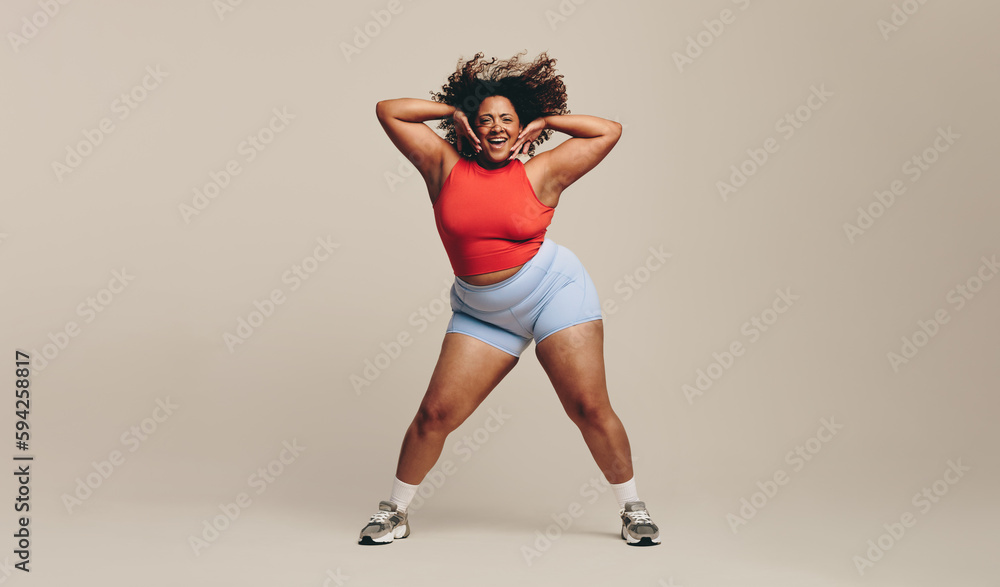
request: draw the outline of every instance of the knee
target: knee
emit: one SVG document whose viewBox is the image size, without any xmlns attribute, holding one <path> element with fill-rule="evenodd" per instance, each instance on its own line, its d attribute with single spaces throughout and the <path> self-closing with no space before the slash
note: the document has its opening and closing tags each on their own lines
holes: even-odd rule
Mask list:
<svg viewBox="0 0 1000 587">
<path fill-rule="evenodd" d="M 572 421 L 581 427 L 603 427 L 614 420 L 615 415 L 611 407 L 607 402 L 584 399 L 575 399 L 568 403 L 566 410 Z"/>
<path fill-rule="evenodd" d="M 455 422 L 454 411 L 446 406 L 438 404 L 426 404 L 420 406 L 413 422 L 413 427 L 415 432 L 422 437 L 433 434 L 447 434 L 454 430 L 459 425 Z"/>
</svg>

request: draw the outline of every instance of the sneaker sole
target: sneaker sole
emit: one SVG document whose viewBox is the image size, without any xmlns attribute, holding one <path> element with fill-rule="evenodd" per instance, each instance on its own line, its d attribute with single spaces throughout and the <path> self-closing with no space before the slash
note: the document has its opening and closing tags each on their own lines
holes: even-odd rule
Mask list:
<svg viewBox="0 0 1000 587">
<path fill-rule="evenodd" d="M 379 539 L 375 539 L 369 536 L 362 537 L 359 541 L 359 545 L 381 545 L 390 544 L 395 539 L 403 539 L 409 536 L 409 529 L 408 525 L 401 525 L 392 532 L 388 533 Z"/>
<path fill-rule="evenodd" d="M 643 537 L 637 540 L 633 539 L 626 531 L 626 527 L 623 525 L 621 533 L 622 539 L 626 540 L 629 546 L 652 546 L 659 545 L 660 541 L 659 537 L 655 538 L 655 539 L 648 536 Z"/>
<path fill-rule="evenodd" d="M 359 542 L 360 545 L 385 545 L 389 544 L 393 541 L 391 540 L 378 541 L 368 536 L 364 536 Z"/>
</svg>

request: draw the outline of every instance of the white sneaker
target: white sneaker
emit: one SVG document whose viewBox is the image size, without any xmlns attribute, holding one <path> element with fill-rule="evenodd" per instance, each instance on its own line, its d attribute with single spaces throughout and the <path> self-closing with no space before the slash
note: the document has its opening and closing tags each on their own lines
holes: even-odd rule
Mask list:
<svg viewBox="0 0 1000 587">
<path fill-rule="evenodd" d="M 626 503 L 620 514 L 622 521 L 621 537 L 626 540 L 629 545 L 638 546 L 652 546 L 660 543 L 658 528 L 651 520 L 643 501 L 633 501 Z"/>
<path fill-rule="evenodd" d="M 359 544 L 369 545 L 386 544 L 390 543 L 396 538 L 406 538 L 410 532 L 407 513 L 397 511 L 396 504 L 388 501 L 380 501 L 379 506 L 379 511 L 371 517 L 369 523 L 362 529 L 359 539 Z"/>
</svg>

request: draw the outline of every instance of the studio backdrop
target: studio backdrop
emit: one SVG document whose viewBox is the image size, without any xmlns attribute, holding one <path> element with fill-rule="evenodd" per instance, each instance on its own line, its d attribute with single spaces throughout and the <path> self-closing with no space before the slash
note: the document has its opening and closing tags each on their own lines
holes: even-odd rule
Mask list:
<svg viewBox="0 0 1000 587">
<path fill-rule="evenodd" d="M 1000 9 L 989 1 L 766 2 L 754 0 L 473 2 L 212 0 L 176 2 L 7 0 L 0 10 L 0 121 L 0 319 L 6 390 L 5 447 L 0 581 L 16 585 L 562 585 L 996 585 L 1000 354 L 1000 240 L 996 178 L 1000 55 L 994 31 Z M 532 349 L 452 437 L 414 500 L 412 537 L 383 549 L 359 548 L 356 534 L 389 491 L 402 437 L 427 387 L 450 315 L 451 272 L 422 177 L 386 137 L 374 114 L 379 99 L 431 96 L 463 60 L 479 52 L 493 58 L 553 56 L 567 88 L 569 110 L 621 122 L 623 137 L 604 161 L 563 193 L 547 235 L 579 256 L 602 297 L 609 396 L 629 433 L 639 492 L 661 527 L 663 546 L 629 550 L 618 537 L 617 506 L 578 431 L 564 412 Z"/>
</svg>

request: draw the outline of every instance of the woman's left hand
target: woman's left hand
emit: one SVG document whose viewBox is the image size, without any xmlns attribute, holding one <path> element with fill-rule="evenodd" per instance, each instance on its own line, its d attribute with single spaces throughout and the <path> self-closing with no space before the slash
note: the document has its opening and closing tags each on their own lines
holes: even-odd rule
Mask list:
<svg viewBox="0 0 1000 587">
<path fill-rule="evenodd" d="M 508 160 L 512 160 L 519 154 L 527 154 L 530 145 L 547 127 L 544 116 L 531 121 L 527 126 L 525 126 L 519 134 Z"/>
</svg>

